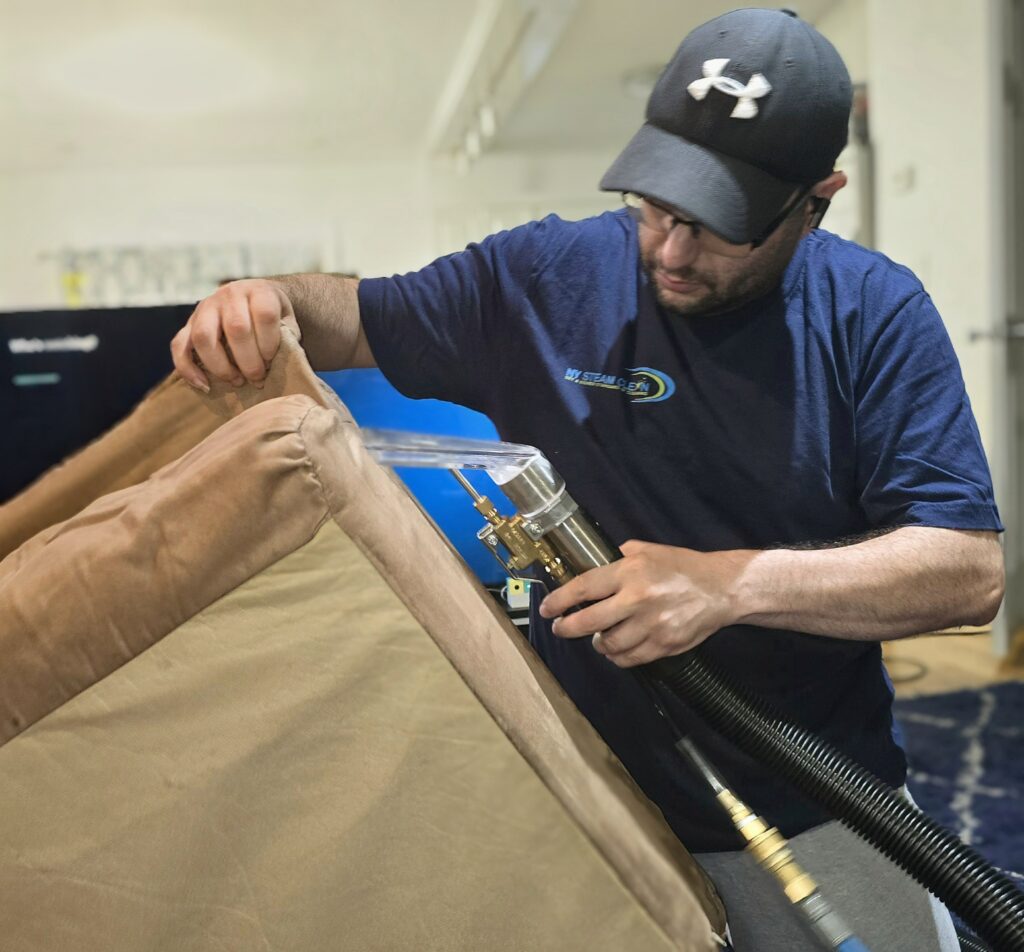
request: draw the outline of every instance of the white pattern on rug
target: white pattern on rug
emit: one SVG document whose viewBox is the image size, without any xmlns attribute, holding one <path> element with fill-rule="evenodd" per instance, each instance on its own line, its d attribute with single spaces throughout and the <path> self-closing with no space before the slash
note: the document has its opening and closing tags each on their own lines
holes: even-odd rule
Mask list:
<svg viewBox="0 0 1024 952">
<path fill-rule="evenodd" d="M 900 719 L 954 732 L 965 741 L 960 756 L 960 768 L 954 780 L 915 770 L 910 771 L 913 782 L 948 789 L 952 787 L 954 792 L 949 804 L 956 816 L 959 825 L 958 834 L 965 843 L 974 844 L 980 823 L 975 813 L 975 799 L 980 796 L 1002 799 L 1020 799 L 1020 793 L 1015 789 L 984 784 L 985 760 L 984 735 L 986 731 L 1010 738 L 1024 735 L 1024 728 L 994 728 L 990 726 L 999 703 L 994 691 L 982 689 L 979 693 L 979 708 L 973 722 L 961 727 L 956 719 L 909 711 L 901 712 Z M 1014 878 L 1024 879 L 1020 874 L 1010 873 Z"/>
</svg>

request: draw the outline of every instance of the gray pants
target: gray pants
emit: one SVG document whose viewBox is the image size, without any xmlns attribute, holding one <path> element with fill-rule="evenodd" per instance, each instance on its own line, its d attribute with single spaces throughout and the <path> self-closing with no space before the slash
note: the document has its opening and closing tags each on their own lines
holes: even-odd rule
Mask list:
<svg viewBox="0 0 1024 952">
<path fill-rule="evenodd" d="M 830 822 L 794 837 L 789 842 L 797 862 L 817 883 L 824 897 L 871 952 L 958 952 L 959 944 L 947 909 L 883 855 L 838 822 Z M 716 885 L 726 909 L 733 947 L 738 952 L 822 952 L 820 943 L 778 886 L 746 852 L 693 854 Z"/>
</svg>

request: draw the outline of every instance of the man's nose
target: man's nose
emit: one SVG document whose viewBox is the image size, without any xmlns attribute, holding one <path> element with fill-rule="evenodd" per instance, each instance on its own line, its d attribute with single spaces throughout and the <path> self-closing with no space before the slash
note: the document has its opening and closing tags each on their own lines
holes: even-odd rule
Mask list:
<svg viewBox="0 0 1024 952">
<path fill-rule="evenodd" d="M 677 270 L 691 265 L 700 253 L 700 242 L 696 235 L 693 227 L 684 222 L 677 222 L 673 228 L 667 234 L 662 245 L 660 257 L 662 267 L 668 270 Z"/>
</svg>

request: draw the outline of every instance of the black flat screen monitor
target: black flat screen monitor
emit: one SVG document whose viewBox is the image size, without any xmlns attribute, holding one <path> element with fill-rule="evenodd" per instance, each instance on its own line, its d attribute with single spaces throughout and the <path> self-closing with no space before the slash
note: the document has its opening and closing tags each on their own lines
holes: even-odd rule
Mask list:
<svg viewBox="0 0 1024 952">
<path fill-rule="evenodd" d="M 54 465 L 98 437 L 123 418 L 172 368 L 169 347 L 171 338 L 188 319 L 194 304 L 128 308 L 0 313 L 0 493 L 0 503 L 15 495 Z"/>
</svg>

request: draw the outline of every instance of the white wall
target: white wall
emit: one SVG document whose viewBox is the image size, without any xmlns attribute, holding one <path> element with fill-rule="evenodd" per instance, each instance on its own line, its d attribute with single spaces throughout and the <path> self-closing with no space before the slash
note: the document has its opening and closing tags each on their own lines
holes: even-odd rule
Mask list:
<svg viewBox="0 0 1024 952">
<path fill-rule="evenodd" d="M 225 242 L 314 243 L 322 249 L 325 270 L 353 270 L 369 274 L 417 267 L 432 250 L 433 234 L 424 164 L 411 161 L 334 167 L 322 166 L 145 169 L 135 171 L 91 170 L 44 173 L 7 173 L 0 199 L 0 309 L 63 305 L 56 263 L 44 257 L 63 248 L 197 245 Z"/>
<path fill-rule="evenodd" d="M 855 84 L 867 82 L 869 68 L 867 4 L 868 0 L 840 0 L 815 22 L 815 27 L 834 45 L 846 64 L 852 80 Z"/>
<path fill-rule="evenodd" d="M 613 156 L 581 153 L 549 156 L 486 155 L 461 177 L 446 163 L 413 158 L 403 162 L 279 167 L 258 166 L 28 173 L 6 173 L 0 195 L 0 310 L 65 306 L 57 262 L 51 256 L 63 248 L 182 246 L 233 242 L 315 244 L 322 249 L 322 268 L 371 275 L 413 270 L 442 254 L 499 229 L 554 211 L 568 217 L 580 217 L 617 204 L 619 198 L 597 192 L 597 182 Z"/>
<path fill-rule="evenodd" d="M 457 175 L 448 163 L 435 163 L 432 170 L 432 198 L 436 223 L 436 246 L 439 253 L 461 247 L 488 234 L 553 213 L 570 220 L 584 217 L 621 206 L 619 194 L 598 191 L 598 182 L 618 153 L 610 152 L 581 152 L 486 155 L 464 175 Z"/>
</svg>

